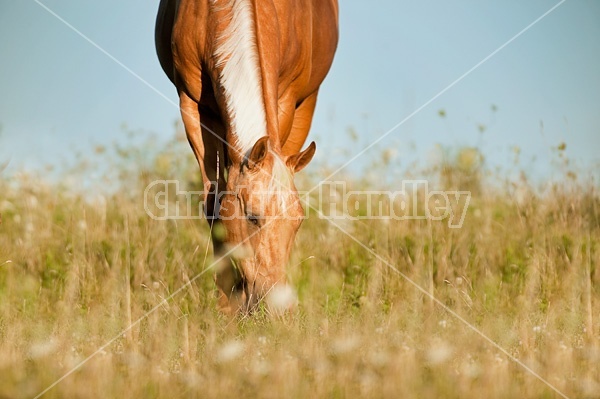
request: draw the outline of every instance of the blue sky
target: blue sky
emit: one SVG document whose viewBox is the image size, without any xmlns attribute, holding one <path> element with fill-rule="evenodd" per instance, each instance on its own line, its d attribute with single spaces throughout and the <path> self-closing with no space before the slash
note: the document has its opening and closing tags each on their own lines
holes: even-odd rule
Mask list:
<svg viewBox="0 0 600 399">
<path fill-rule="evenodd" d="M 386 137 L 379 148 L 394 148 L 404 168 L 415 159 L 426 165 L 437 143 L 448 147 L 479 145 L 490 168 L 508 168 L 513 157 L 512 146 L 522 148 L 522 167 L 532 175 L 551 176 L 552 148 L 564 141 L 567 145 L 566 155 L 582 170 L 598 169 L 600 137 L 600 0 L 569 0 Z M 390 129 L 557 3 L 545 0 L 463 1 L 340 1 L 340 42 L 334 66 L 322 88 L 310 138 L 318 142 L 317 158 L 334 160 L 339 164 Z M 69 161 L 75 149 L 86 151 L 96 144 L 109 144 L 124 137 L 123 123 L 132 129 L 148 131 L 167 138 L 173 135 L 173 123 L 179 118 L 179 110 L 31 0 L 0 0 L 0 164 L 10 159 L 9 171 L 41 168 L 43 164 Z M 47 6 L 162 93 L 177 102 L 175 90 L 161 70 L 154 52 L 153 29 L 158 0 L 97 1 L 65 0 L 42 0 Z M 365 168 L 378 149 L 357 158 L 352 170 Z M 347 131 L 351 126 L 359 134 L 356 142 L 349 141 Z M 487 127 L 482 135 L 477 128 L 481 123 Z M 440 108 L 446 111 L 445 119 L 437 115 Z"/>
</svg>

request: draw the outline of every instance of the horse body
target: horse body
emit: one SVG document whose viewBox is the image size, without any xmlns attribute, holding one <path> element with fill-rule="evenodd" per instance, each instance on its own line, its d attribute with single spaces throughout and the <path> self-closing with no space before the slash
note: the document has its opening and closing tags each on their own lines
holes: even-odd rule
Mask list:
<svg viewBox="0 0 600 399">
<path fill-rule="evenodd" d="M 217 270 L 217 284 L 221 292 L 221 305 L 235 310 L 249 308 L 275 285 L 285 283 L 284 267 L 303 213 L 293 181 L 293 174 L 303 168 L 312 158 L 315 148 L 314 143 L 301 152 L 310 128 L 319 87 L 331 67 L 338 37 L 338 12 L 336 0 L 161 0 L 156 25 L 156 46 L 161 66 L 178 91 L 182 117 L 188 139 L 200 166 L 205 188 L 205 212 L 211 224 L 225 225 L 226 238 L 214 236 L 215 255 L 223 252 L 226 243 L 239 244 L 247 239 L 252 255 L 238 261 L 237 269 L 228 263 Z"/>
</svg>

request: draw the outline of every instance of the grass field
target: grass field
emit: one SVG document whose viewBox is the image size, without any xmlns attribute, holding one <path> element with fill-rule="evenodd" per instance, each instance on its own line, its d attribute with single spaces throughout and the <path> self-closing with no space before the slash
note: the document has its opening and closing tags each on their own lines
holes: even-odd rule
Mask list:
<svg viewBox="0 0 600 399">
<path fill-rule="evenodd" d="M 240 397 L 291 398 L 546 398 L 561 397 L 549 384 L 569 398 L 600 397 L 600 200 L 594 186 L 565 175 L 564 181 L 539 192 L 524 180 L 493 184 L 460 153 L 456 160 L 429 171 L 427 177 L 443 188 L 461 188 L 473 191 L 463 228 L 451 229 L 442 221 L 415 220 L 393 221 L 337 221 L 356 241 L 313 212 L 300 231 L 287 275 L 299 295 L 298 311 L 279 317 L 260 310 L 250 317 L 230 319 L 218 313 L 212 272 L 206 269 L 214 261 L 208 247 L 208 228 L 202 220 L 154 221 L 145 214 L 142 195 L 145 185 L 157 178 L 181 179 L 187 187 L 198 187 L 195 168 L 185 145 L 176 144 L 147 159 L 141 150 L 120 149 L 109 170 L 113 182 L 92 196 L 73 179 L 50 183 L 20 174 L 0 181 L 0 398 L 33 398 L 87 358 L 93 356 L 42 396 L 46 398 L 217 398 Z M 328 172 L 313 164 L 297 182 L 300 189 L 307 189 Z M 348 181 L 355 187 L 369 187 L 363 178 Z M 473 329 L 496 342 L 496 347 Z M 445 308 L 425 294 L 433 295 Z M 422 287 L 419 291 L 407 278 Z M 546 384 L 523 366 L 538 374 Z"/>
</svg>

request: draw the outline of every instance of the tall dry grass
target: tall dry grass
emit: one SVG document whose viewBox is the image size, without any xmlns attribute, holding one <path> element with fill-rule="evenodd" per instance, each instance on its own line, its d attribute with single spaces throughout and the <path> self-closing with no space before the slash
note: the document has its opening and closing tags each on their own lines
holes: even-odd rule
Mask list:
<svg viewBox="0 0 600 399">
<path fill-rule="evenodd" d="M 154 178 L 180 178 L 189 187 L 199 187 L 194 166 L 184 145 L 175 143 L 155 156 L 124 147 L 110 165 L 120 165 L 105 189 L 46 181 L 20 174 L 2 179 L 0 188 L 0 398 L 32 398 L 114 338 L 113 342 L 42 396 L 46 398 L 304 397 L 343 398 L 451 398 L 559 397 L 557 393 L 405 280 L 402 276 L 314 212 L 301 229 L 287 275 L 300 296 L 297 312 L 278 318 L 261 311 L 248 318 L 228 319 L 217 312 L 212 272 L 205 272 L 167 302 L 161 302 L 212 264 L 204 221 L 154 221 L 144 213 L 143 187 Z M 569 397 L 600 397 L 600 258 L 600 201 L 595 185 L 573 181 L 549 185 L 542 192 L 524 179 L 493 187 L 486 183 L 480 164 L 462 165 L 461 154 L 427 175 L 435 184 L 475 190 L 462 229 L 449 229 L 445 223 L 424 220 L 338 222 L 349 233 Z M 316 179 L 305 175 L 299 185 L 307 190 Z M 141 317 L 140 321 L 124 334 L 120 332 Z M 348 183 L 358 187 L 366 183 L 357 179 Z M 475 165 L 478 178 L 469 169 Z"/>
</svg>

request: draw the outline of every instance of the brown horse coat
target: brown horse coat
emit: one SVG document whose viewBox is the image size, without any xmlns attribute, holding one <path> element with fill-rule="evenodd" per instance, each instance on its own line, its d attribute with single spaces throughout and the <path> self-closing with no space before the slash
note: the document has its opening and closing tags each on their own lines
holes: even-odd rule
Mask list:
<svg viewBox="0 0 600 399">
<path fill-rule="evenodd" d="M 238 244 L 249 236 L 247 208 L 249 204 L 259 202 L 250 192 L 246 199 L 236 191 L 241 184 L 261 183 L 258 175 L 286 175 L 276 169 L 285 164 L 291 175 L 309 163 L 315 149 L 314 143 L 300 153 L 309 131 L 319 88 L 331 66 L 338 39 L 338 6 L 336 0 L 161 0 L 156 25 L 156 46 L 161 66 L 178 91 L 182 116 L 187 136 L 200 166 L 206 193 L 205 211 L 212 223 L 220 224 L 224 212 L 239 216 L 240 222 L 223 221 L 227 230 L 226 243 Z M 272 286 L 285 280 L 283 270 L 297 227 L 294 223 L 276 223 L 278 227 L 263 225 L 259 242 L 252 238 L 253 259 L 243 262 L 240 271 L 228 266 L 217 273 L 217 283 L 224 296 L 231 300 L 237 295 L 246 305 L 264 295 Z M 288 209 L 302 213 L 292 181 L 289 186 Z M 233 204 L 225 211 L 218 206 L 227 198 L 219 195 L 223 189 L 235 193 L 227 202 Z M 284 211 L 264 205 L 269 217 Z M 215 237 L 215 253 L 221 252 L 221 237 Z M 244 168 L 244 162 L 251 161 L 260 168 Z M 268 140 L 258 140 L 266 135 Z"/>
</svg>

